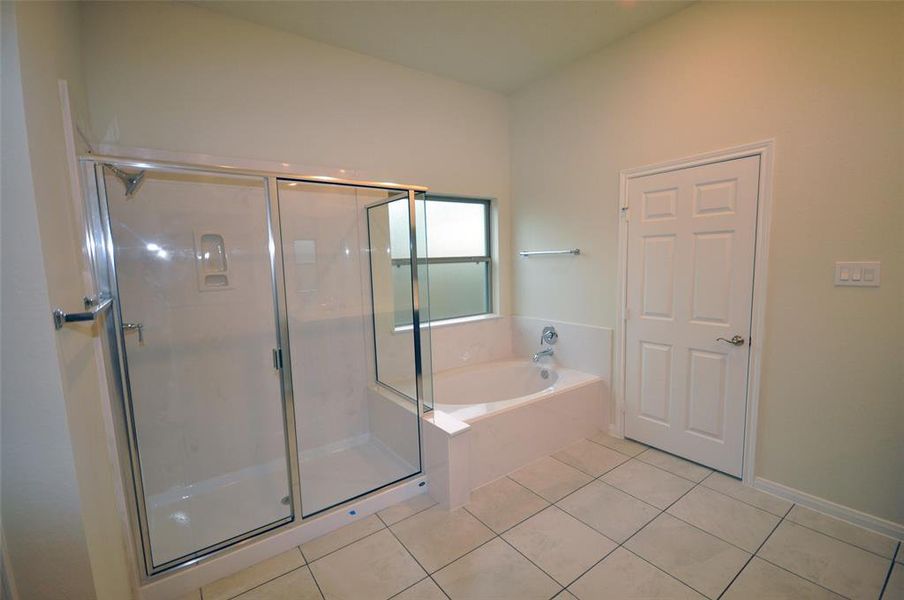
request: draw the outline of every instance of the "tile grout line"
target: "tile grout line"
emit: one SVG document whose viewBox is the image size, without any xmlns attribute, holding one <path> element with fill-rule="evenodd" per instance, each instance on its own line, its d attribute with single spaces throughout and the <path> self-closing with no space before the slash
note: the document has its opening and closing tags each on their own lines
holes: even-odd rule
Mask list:
<svg viewBox="0 0 904 600">
<path fill-rule="evenodd" d="M 706 469 L 710 471 L 703 477 L 699 481 L 683 475 L 681 475 L 670 470 L 650 462 L 643 460 L 640 456 L 645 453 L 642 453 L 634 458 L 638 461 L 650 466 L 654 467 L 691 482 L 698 484 L 708 478 L 715 471 L 707 467 L 703 467 L 694 463 L 690 464 Z"/>
<path fill-rule="evenodd" d="M 627 543 L 653 522 L 664 514 L 668 514 L 666 511 L 699 486 L 702 482 L 698 482 L 665 508 L 661 510 L 658 515 L 645 524 L 630 536 L 624 540 L 620 546 L 633 555 L 636 556 L 645 562 L 679 582 L 683 585 L 696 592 L 702 596 L 708 598 L 706 594 L 698 590 L 681 579 L 655 564 L 636 552 L 630 551 L 632 550 L 624 545 Z M 708 532 L 703 532 L 709 535 Z"/>
<path fill-rule="evenodd" d="M 645 446 L 644 450 L 632 456 L 601 443 L 595 441 L 589 438 L 584 438 L 586 440 L 608 449 L 629 457 L 629 459 L 635 459 L 646 464 L 657 468 L 680 478 L 699 484 L 717 471 L 706 466 L 684 458 L 650 446 Z M 650 463 L 639 458 L 643 454 L 651 450 L 653 450 L 667 455 L 701 468 L 705 469 L 709 471 L 703 478 L 698 481 L 678 474 L 652 463 Z"/>
<path fill-rule="evenodd" d="M 790 518 L 786 518 L 789 522 L 797 526 L 804 528 L 845 544 L 869 553 L 886 560 L 890 557 L 888 557 L 848 541 L 796 521 Z M 843 523 L 862 529 L 865 531 L 879 535 L 883 535 L 872 531 L 842 520 L 836 519 Z M 894 541 L 893 538 L 888 538 Z M 793 506 L 800 506 L 796 504 Z"/>
<path fill-rule="evenodd" d="M 708 476 L 699 483 L 708 490 L 709 490 L 746 505 L 771 515 L 782 518 L 787 515 L 790 510 L 790 508 L 780 515 L 756 505 L 709 486 L 704 483 L 711 476 Z M 750 489 L 759 493 L 767 494 L 771 497 L 778 499 L 778 497 L 756 489 L 751 487 Z M 785 501 L 790 503 L 793 509 L 794 504 L 787 501 Z M 711 475 L 718 473 L 715 470 Z M 742 485 L 746 484 L 738 483 Z"/>
<path fill-rule="evenodd" d="M 553 598 L 561 593 L 561 592 L 567 588 L 564 586 L 549 573 L 519 550 L 516 547 L 499 534 L 498 538 L 512 549 L 518 554 L 524 558 L 552 581 L 559 589 L 549 598 Z"/>
<path fill-rule="evenodd" d="M 541 495 L 536 491 L 532 489 L 526 485 L 512 478 L 511 473 L 505 476 L 505 477 L 509 479 L 525 489 L 536 495 L 542 499 L 550 505 L 554 505 L 556 501 L 552 501 L 545 497 Z M 587 484 L 583 484 L 582 487 Z M 511 472 L 514 473 L 515 471 Z"/>
<path fill-rule="evenodd" d="M 307 566 L 312 578 L 319 593 L 320 593 L 321 599 L 325 599 L 326 597 L 320 585 L 315 576 L 313 569 L 310 568 L 310 562 Z"/>
<path fill-rule="evenodd" d="M 878 553 L 874 551 L 859 545 L 835 536 L 820 530 L 798 522 L 788 516 L 790 513 L 799 504 L 791 503 L 790 507 L 785 511 L 783 515 L 779 515 L 755 505 L 705 485 L 704 482 L 710 477 L 708 476 L 698 484 L 710 491 L 714 492 L 732 500 L 736 501 L 771 516 L 778 517 L 780 518 L 779 524 L 785 520 L 795 525 L 825 536 L 839 542 L 869 553 L 880 558 L 888 560 L 887 556 Z M 866 529 L 865 529 L 847 521 L 830 517 L 840 522 L 863 530 L 878 535 L 883 535 Z M 749 553 L 749 551 L 723 539 L 718 536 L 699 527 L 696 527 L 699 529 L 733 545 Z M 672 516 L 695 527 L 696 526 L 670 513 L 668 513 Z M 713 471 L 712 475 L 718 472 Z"/>
<path fill-rule="evenodd" d="M 612 451 L 626 457 L 626 460 L 622 461 L 615 465 L 607 469 L 599 475 L 594 475 L 585 471 L 554 456 L 550 455 L 550 457 L 567 466 L 572 468 L 593 480 L 595 480 L 613 470 L 629 462 L 632 458 L 617 452 L 618 451 Z"/>
<path fill-rule="evenodd" d="M 624 461 L 601 475 L 598 477 L 601 477 L 610 471 L 622 466 L 632 460 L 636 460 L 644 465 L 649 466 L 662 472 L 685 481 L 695 484 L 695 486 L 701 483 L 707 478 L 708 478 L 711 473 L 699 481 L 694 480 L 677 474 L 662 467 L 642 460 L 637 457 L 640 455 L 632 457 L 628 457 L 628 460 Z M 626 455 L 622 454 L 624 456 L 628 456 Z"/>
<path fill-rule="evenodd" d="M 713 471 L 698 482 L 688 479 L 657 466 L 643 461 L 638 461 L 680 478 L 686 481 L 694 483 L 694 486 L 664 509 L 652 505 L 645 501 L 614 485 L 602 480 L 603 475 L 627 463 L 622 463 L 596 478 L 594 481 L 598 480 L 605 485 L 607 485 L 619 491 L 660 511 L 658 515 L 646 523 L 641 529 L 663 514 L 664 513 L 696 529 L 730 545 L 752 556 L 756 555 L 756 551 L 752 553 L 748 550 L 737 545 L 719 536 L 681 518 L 667 511 L 683 497 L 695 489 L 700 486 L 725 497 L 743 504 L 773 517 L 778 517 L 779 521 L 757 550 L 758 551 L 775 530 L 787 517 L 796 504 L 792 503 L 790 507 L 785 511 L 784 515 L 778 515 L 759 507 L 704 485 L 704 481 L 718 471 Z M 870 553 L 884 559 L 888 558 L 857 545 L 835 537 L 818 530 L 808 527 L 788 518 L 789 522 L 834 539 L 839 542 L 846 544 Z M 598 531 L 592 525 L 585 523 L 578 517 L 573 515 L 564 508 L 557 505 L 561 500 L 553 504 L 559 508 L 583 523 Z M 565 496 L 562 500 L 582 489 L 593 482 L 589 482 Z M 639 528 L 631 537 L 640 532 Z"/>
<path fill-rule="evenodd" d="M 433 581 L 428 574 L 426 576 L 409 585 L 398 592 L 390 596 L 388 600 L 395 598 L 416 586 L 421 583 L 429 579 Z M 440 587 L 441 592 L 445 593 Z"/>
<path fill-rule="evenodd" d="M 663 573 L 670 578 L 678 582 L 678 583 L 699 594 L 700 592 L 675 576 L 668 572 L 627 548 L 623 545 L 626 543 L 650 523 L 655 520 L 664 513 L 666 509 L 660 509 L 657 507 L 653 507 L 660 511 L 659 513 L 642 526 L 630 536 L 620 543 L 617 543 L 617 546 L 605 556 L 596 562 L 583 572 L 573 581 L 568 586 L 572 585 L 588 573 L 607 558 L 618 549 L 621 548 L 630 554 L 645 562 L 657 570 Z M 679 500 L 685 495 L 694 489 L 696 485 L 683 494 L 672 503 L 673 504 Z M 705 598 L 705 594 L 702 594 Z"/>
<path fill-rule="evenodd" d="M 375 515 L 382 521 L 387 528 L 394 526 L 404 521 L 433 508 L 439 505 L 439 503 L 434 501 L 434 503 L 427 507 L 423 508 L 396 521 L 391 524 L 387 523 L 379 514 L 379 512 L 383 512 L 389 508 L 392 508 L 392 506 L 388 507 L 380 511 L 373 513 Z"/>
<path fill-rule="evenodd" d="M 754 556 L 770 565 L 797 577 L 842 598 L 850 600 L 848 597 L 817 582 L 795 572 L 762 556 L 759 553 L 766 542 L 764 541 L 760 548 Z M 784 521 L 796 504 L 792 503 L 792 506 L 787 510 L 780 523 Z M 795 523 L 789 519 L 788 521 L 793 524 Z M 773 534 L 770 534 L 770 539 Z"/>
<path fill-rule="evenodd" d="M 330 551 L 320 556 L 313 560 L 308 560 L 303 551 L 301 551 L 301 547 L 297 546 L 306 562 L 307 567 L 316 562 L 350 546 L 358 542 L 368 538 L 378 533 L 384 529 L 389 529 L 381 520 L 381 528 L 367 534 Z M 325 534 L 326 535 L 341 530 L 341 528 Z"/>
<path fill-rule="evenodd" d="M 661 572 L 685 587 L 700 595 L 701 597 L 709 600 L 709 596 L 698 590 L 674 575 L 650 561 L 641 555 L 633 551 L 626 547 L 620 546 L 627 552 Z"/>
<path fill-rule="evenodd" d="M 478 517 L 464 507 L 463 507 L 465 511 L 494 533 L 494 538 L 488 541 L 492 541 L 497 538 L 514 550 L 517 554 L 521 556 L 553 581 L 556 585 L 560 587 L 552 597 L 561 593 L 561 591 L 567 588 L 561 585 L 556 579 L 519 550 L 504 538 L 501 533 L 497 533 Z M 529 519 L 538 514 L 547 508 L 552 504 L 526 518 L 515 525 L 506 529 L 503 533 L 507 532 Z M 451 562 L 455 562 L 466 556 L 477 549 L 476 547 L 474 550 L 470 551 L 461 557 Z"/>
<path fill-rule="evenodd" d="M 293 549 L 298 549 L 304 563 L 304 564 L 279 574 L 251 587 L 244 590 L 236 594 L 224 599 L 225 600 L 233 600 L 250 591 L 256 589 L 281 577 L 308 565 L 309 564 L 299 546 L 292 546 Z M 204 600 L 203 586 L 198 588 L 201 600 Z M 248 568 L 256 566 L 271 559 L 264 559 L 264 560 L 249 566 Z M 243 570 L 231 575 L 235 575 L 245 570 L 244 568 Z M 284 551 L 289 553 L 291 550 Z M 275 558 L 275 556 L 270 558 Z"/>
<path fill-rule="evenodd" d="M 387 529 L 438 505 L 438 502 L 434 504 L 409 515 L 395 522 L 391 525 L 386 524 L 382 517 L 376 512 L 355 522 L 360 523 L 371 516 L 375 516 L 381 523 L 381 528 L 365 535 L 326 553 L 313 560 L 309 560 L 302 549 L 301 545 L 296 546 L 305 561 L 305 565 L 309 565 L 345 548 L 357 542 L 367 538 L 385 529 Z M 309 541 L 314 541 L 331 534 L 353 524 L 349 524 Z"/>
<path fill-rule="evenodd" d="M 748 550 L 705 529 L 695 524 L 685 520 L 667 511 L 662 511 L 670 517 L 714 538 L 727 544 L 743 552 L 752 556 L 756 553 Z M 781 517 L 775 527 L 776 527 L 785 519 Z M 768 538 L 774 530 L 774 527 L 764 540 Z"/>
<path fill-rule="evenodd" d="M 279 579 L 284 576 L 306 567 L 308 566 L 305 564 L 280 574 L 267 580 L 246 589 L 234 595 L 224 599 L 225 600 L 237 600 L 243 595 Z M 198 588 L 201 596 L 201 600 L 203 600 L 203 593 L 202 588 Z"/>
<path fill-rule="evenodd" d="M 737 579 L 744 571 L 752 561 L 756 557 L 758 553 L 779 527 L 784 521 L 791 509 L 789 509 L 784 516 L 782 516 L 769 533 L 745 562 L 741 569 L 736 573 L 718 596 L 720 600 L 731 587 Z"/>
<path fill-rule="evenodd" d="M 391 528 L 387 526 L 386 528 L 394 538 L 424 572 L 426 574 L 426 578 L 429 578 L 446 597 L 449 598 L 449 596 L 446 592 L 433 577 L 433 574 L 425 568 L 413 553 L 402 541 Z M 409 587 L 412 587 L 424 579 L 420 579 Z M 377 514 L 378 519 L 385 524 L 385 521 Z M 405 588 L 396 594 L 397 595 L 409 588 Z"/>
<path fill-rule="evenodd" d="M 546 503 L 544 507 L 537 511 L 533 512 L 524 518 L 520 520 L 511 526 L 506 528 L 502 532 L 497 532 L 474 513 L 468 509 L 468 504 L 461 507 L 466 512 L 475 518 L 495 535 L 500 536 L 521 524 L 555 504 L 550 502 L 535 492 L 515 481 L 519 486 L 523 487 Z M 511 479 L 507 475 L 503 477 L 505 478 Z"/>
<path fill-rule="evenodd" d="M 889 565 L 879 596 L 879 600 L 883 600 L 886 591 L 893 572 L 895 568 L 897 556 L 900 551 L 901 546 L 901 542 L 898 542 L 895 548 L 895 550 L 892 556 L 890 565 Z"/>
<path fill-rule="evenodd" d="M 852 600 L 852 599 L 837 591 L 831 589 L 815 581 L 797 573 L 760 555 L 756 555 L 757 558 L 769 564 L 770 565 L 797 577 L 833 594 L 841 598 L 848 600 Z"/>
<path fill-rule="evenodd" d="M 644 445 L 639 442 L 633 442 L 633 440 L 627 440 L 640 445 L 643 445 L 644 447 L 641 451 L 634 455 L 630 455 L 616 448 L 607 445 L 588 437 L 589 438 L 584 438 L 591 442 L 601 446 L 629 456 L 633 458 L 644 452 L 651 447 Z M 620 438 L 625 440 L 628 438 Z M 617 437 L 612 439 L 618 439 Z"/>
</svg>

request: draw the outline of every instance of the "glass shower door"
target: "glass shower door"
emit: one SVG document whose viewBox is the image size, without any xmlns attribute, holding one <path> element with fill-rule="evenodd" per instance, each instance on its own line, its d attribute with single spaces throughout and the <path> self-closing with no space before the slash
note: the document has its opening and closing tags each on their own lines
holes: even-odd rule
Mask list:
<svg viewBox="0 0 904 600">
<path fill-rule="evenodd" d="M 115 276 L 121 312 L 116 321 L 122 330 L 121 351 L 125 356 L 127 404 L 131 414 L 132 455 L 148 571 L 152 573 L 293 519 L 293 511 L 281 377 L 274 351 L 278 346 L 265 178 L 157 170 L 147 171 L 127 196 L 128 174 L 136 175 L 135 169 L 115 171 L 103 168 Z"/>
<path fill-rule="evenodd" d="M 396 330 L 392 320 L 375 314 L 376 298 L 393 286 L 391 271 L 373 270 L 370 258 L 386 250 L 369 236 L 367 207 L 402 195 L 407 206 L 408 193 L 392 190 L 280 179 L 277 186 L 284 262 L 286 306 L 291 353 L 292 384 L 296 414 L 302 513 L 306 517 L 420 472 L 418 397 L 413 388 L 405 395 L 377 382 L 375 363 L 378 355 L 392 363 L 396 374 L 406 380 L 415 381 L 416 365 L 411 330 Z M 412 316 L 412 278 L 396 283 L 401 300 L 396 309 Z M 391 356 L 381 352 L 388 339 Z"/>
</svg>

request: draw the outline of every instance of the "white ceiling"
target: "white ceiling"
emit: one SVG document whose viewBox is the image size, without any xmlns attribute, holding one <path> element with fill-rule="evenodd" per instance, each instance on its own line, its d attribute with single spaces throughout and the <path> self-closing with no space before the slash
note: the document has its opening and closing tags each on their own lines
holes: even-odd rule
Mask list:
<svg viewBox="0 0 904 600">
<path fill-rule="evenodd" d="M 382 1 L 232 1 L 214 0 L 198 3 L 203 6 L 284 31 L 495 91 L 508 93 L 626 35 L 687 6 L 689 1 L 576 1 L 568 0 L 546 1 Z"/>
</svg>

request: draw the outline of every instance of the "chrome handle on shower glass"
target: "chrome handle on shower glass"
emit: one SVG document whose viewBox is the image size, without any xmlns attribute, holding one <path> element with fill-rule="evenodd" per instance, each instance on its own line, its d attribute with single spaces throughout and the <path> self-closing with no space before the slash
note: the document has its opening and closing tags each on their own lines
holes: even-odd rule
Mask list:
<svg viewBox="0 0 904 600">
<path fill-rule="evenodd" d="M 144 344 L 143 329 L 143 323 L 137 322 L 128 322 L 122 324 L 122 328 L 124 331 L 133 330 L 137 330 L 138 334 L 138 340 L 139 344 Z"/>
<path fill-rule="evenodd" d="M 52 312 L 54 326 L 56 330 L 61 329 L 66 323 L 79 322 L 94 321 L 98 315 L 103 313 L 112 306 L 113 298 L 99 299 L 85 297 L 83 300 L 85 311 L 79 312 L 68 313 L 58 308 Z"/>
<path fill-rule="evenodd" d="M 715 338 L 719 341 L 722 341 L 731 344 L 735 346 L 740 346 L 745 344 L 745 340 L 742 336 L 738 335 L 734 335 L 732 338 L 728 339 L 721 337 Z"/>
</svg>

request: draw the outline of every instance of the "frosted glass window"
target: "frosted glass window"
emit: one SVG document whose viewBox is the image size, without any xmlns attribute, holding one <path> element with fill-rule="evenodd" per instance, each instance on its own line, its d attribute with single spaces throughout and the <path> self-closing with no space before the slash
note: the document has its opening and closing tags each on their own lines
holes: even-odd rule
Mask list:
<svg viewBox="0 0 904 600">
<path fill-rule="evenodd" d="M 419 232 L 419 252 L 423 255 L 423 237 L 426 237 L 426 256 L 419 256 L 419 263 L 427 266 L 427 274 L 422 279 L 427 281 L 430 300 L 430 322 L 486 314 L 492 312 L 490 216 L 490 201 L 427 194 L 426 200 L 416 202 L 417 222 L 426 224 Z M 410 312 L 401 303 L 406 293 L 411 294 L 405 283 L 410 271 L 404 267 L 410 267 L 407 204 L 400 202 L 390 205 L 390 225 L 391 255 L 398 272 L 393 276 L 396 283 L 396 298 L 400 305 L 396 313 L 396 326 L 411 325 Z"/>
</svg>

